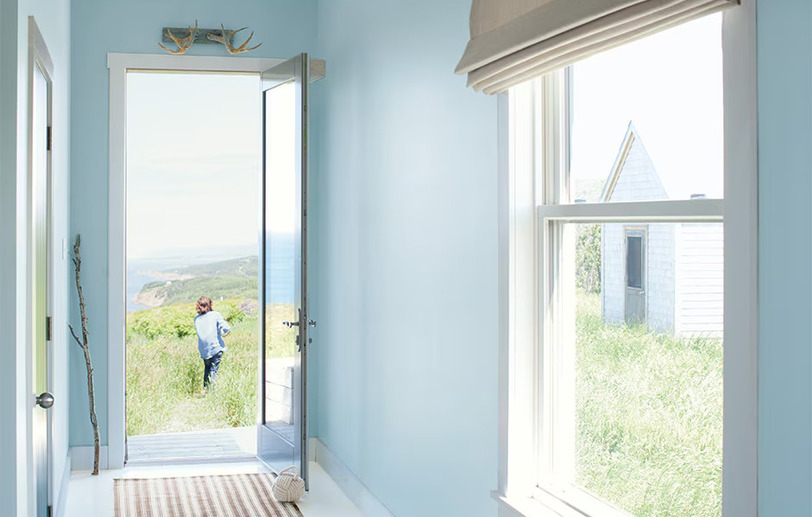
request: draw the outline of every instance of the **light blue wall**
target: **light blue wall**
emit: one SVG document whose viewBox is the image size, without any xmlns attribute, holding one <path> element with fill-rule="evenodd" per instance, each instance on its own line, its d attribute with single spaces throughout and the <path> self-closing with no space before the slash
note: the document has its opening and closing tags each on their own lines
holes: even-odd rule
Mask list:
<svg viewBox="0 0 812 517">
<path fill-rule="evenodd" d="M 760 288 L 759 414 L 759 517 L 812 516 L 812 322 L 812 193 L 812 4 L 807 0 L 761 0 L 758 5 L 759 212 Z"/>
<path fill-rule="evenodd" d="M 6 508 L 13 516 L 17 510 L 16 495 L 18 488 L 18 472 L 14 466 L 18 464 L 17 443 L 22 432 L 18 427 L 19 406 L 23 404 L 24 391 L 19 390 L 18 369 L 19 356 L 16 336 L 18 313 L 16 309 L 19 269 L 17 262 L 17 185 L 18 181 L 16 169 L 17 119 L 17 2 L 5 1 L 0 3 L 0 236 L 4 245 L 0 247 L 0 298 L 0 331 L 12 339 L 6 339 L 2 346 L 4 360 L 0 365 L 0 390 L 4 393 L 13 395 L 4 397 L 0 402 L 0 473 L 0 501 L 8 502 Z"/>
<path fill-rule="evenodd" d="M 313 86 L 314 168 L 311 185 L 313 317 L 319 322 L 313 336 L 311 377 L 314 413 L 311 430 L 399 517 L 453 515 L 470 517 L 495 515 L 496 507 L 488 493 L 497 486 L 497 168 L 496 99 L 466 90 L 465 78 L 452 74 L 468 36 L 469 0 L 390 2 L 350 0 L 319 2 L 319 55 L 328 59 L 327 79 Z"/>
<path fill-rule="evenodd" d="M 96 399 L 103 444 L 107 444 L 107 349 L 107 262 L 108 73 L 105 56 L 109 52 L 162 53 L 156 46 L 163 26 L 185 26 L 198 20 L 201 27 L 239 27 L 247 25 L 255 32 L 254 40 L 264 43 L 251 57 L 288 57 L 304 51 L 312 51 L 316 37 L 316 0 L 198 0 L 194 1 L 166 0 L 72 0 L 72 35 L 73 78 L 72 91 L 72 136 L 71 229 L 73 234 L 81 233 L 85 275 L 83 279 L 91 334 L 90 338 L 96 376 Z M 74 408 L 87 408 L 86 382 L 82 357 L 77 348 L 72 354 L 71 403 Z M 87 411 L 77 410 L 71 414 L 70 433 L 71 445 L 92 445 L 92 436 Z M 198 45 L 189 54 L 228 55 L 221 46 Z M 79 310 L 75 305 L 71 310 L 75 321 Z"/>
</svg>

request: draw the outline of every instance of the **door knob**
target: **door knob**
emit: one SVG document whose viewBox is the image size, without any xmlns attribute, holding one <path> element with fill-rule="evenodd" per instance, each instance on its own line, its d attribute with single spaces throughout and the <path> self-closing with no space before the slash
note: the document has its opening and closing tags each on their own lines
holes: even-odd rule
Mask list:
<svg viewBox="0 0 812 517">
<path fill-rule="evenodd" d="M 36 398 L 36 404 L 40 406 L 40 407 L 44 409 L 48 409 L 52 407 L 54 403 L 54 396 L 48 392 L 44 392 Z"/>
<path fill-rule="evenodd" d="M 309 320 L 308 324 L 312 327 L 316 327 L 317 324 L 315 320 Z"/>
<path fill-rule="evenodd" d="M 288 328 L 291 328 L 295 326 L 299 326 L 299 322 L 297 322 L 283 321 L 282 324 Z"/>
</svg>

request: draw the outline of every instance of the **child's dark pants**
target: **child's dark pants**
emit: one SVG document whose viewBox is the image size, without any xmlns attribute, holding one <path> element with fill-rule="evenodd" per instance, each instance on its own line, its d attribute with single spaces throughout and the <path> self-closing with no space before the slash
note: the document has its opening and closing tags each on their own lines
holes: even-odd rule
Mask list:
<svg viewBox="0 0 812 517">
<path fill-rule="evenodd" d="M 220 362 L 222 358 L 223 352 L 221 351 L 210 358 L 204 360 L 204 380 L 203 382 L 205 389 L 215 382 Z"/>
</svg>

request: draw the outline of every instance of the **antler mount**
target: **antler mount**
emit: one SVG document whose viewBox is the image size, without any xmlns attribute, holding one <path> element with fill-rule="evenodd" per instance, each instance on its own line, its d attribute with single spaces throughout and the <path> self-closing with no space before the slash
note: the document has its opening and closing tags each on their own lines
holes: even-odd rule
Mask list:
<svg viewBox="0 0 812 517">
<path fill-rule="evenodd" d="M 177 46 L 177 50 L 173 50 L 158 42 L 159 47 L 168 53 L 177 55 L 181 54 L 185 54 L 194 43 L 205 44 L 214 44 L 219 43 L 223 44 L 229 54 L 238 54 L 248 52 L 254 50 L 263 44 L 260 43 L 252 47 L 247 47 L 255 32 L 251 32 L 247 39 L 240 46 L 235 46 L 234 39 L 236 34 L 246 29 L 246 27 L 235 30 L 225 29 L 224 24 L 218 29 L 199 29 L 196 20 L 194 28 L 164 28 L 163 33 L 163 41 L 167 43 L 172 42 Z M 179 34 L 184 34 L 188 29 L 188 36 L 183 39 L 175 35 Z"/>
</svg>

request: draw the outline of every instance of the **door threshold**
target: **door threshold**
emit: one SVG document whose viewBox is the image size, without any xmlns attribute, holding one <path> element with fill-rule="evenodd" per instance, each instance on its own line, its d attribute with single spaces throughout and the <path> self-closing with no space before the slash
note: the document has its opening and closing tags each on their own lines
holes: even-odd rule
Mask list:
<svg viewBox="0 0 812 517">
<path fill-rule="evenodd" d="M 202 464 L 211 463 L 228 463 L 251 462 L 257 461 L 257 455 L 244 454 L 242 455 L 187 457 L 146 458 L 129 460 L 125 463 L 125 467 L 135 467 L 148 466 L 169 465 Z"/>
</svg>

